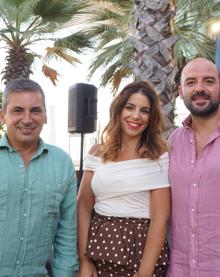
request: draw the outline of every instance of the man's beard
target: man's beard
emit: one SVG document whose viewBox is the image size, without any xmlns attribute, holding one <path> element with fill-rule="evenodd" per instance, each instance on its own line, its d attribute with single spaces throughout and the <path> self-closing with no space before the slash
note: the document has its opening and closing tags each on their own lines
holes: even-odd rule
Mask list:
<svg viewBox="0 0 220 277">
<path fill-rule="evenodd" d="M 210 96 L 207 93 L 203 92 L 197 92 L 191 97 L 190 101 L 183 99 L 184 103 L 186 107 L 191 113 L 192 115 L 196 116 L 200 116 L 205 117 L 210 115 L 214 113 L 219 109 L 220 99 L 219 99 L 215 101 L 210 100 Z M 208 105 L 204 108 L 200 108 L 193 106 L 192 101 L 197 97 L 206 97 L 209 101 Z"/>
</svg>

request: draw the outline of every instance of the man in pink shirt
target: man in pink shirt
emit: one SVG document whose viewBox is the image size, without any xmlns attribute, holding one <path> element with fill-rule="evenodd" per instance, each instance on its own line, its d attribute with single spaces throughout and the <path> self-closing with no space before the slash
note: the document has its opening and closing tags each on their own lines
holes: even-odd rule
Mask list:
<svg viewBox="0 0 220 277">
<path fill-rule="evenodd" d="M 219 109 L 220 97 L 220 86 L 219 73 L 215 64 L 204 58 L 196 58 L 187 64 L 184 68 L 181 75 L 181 84 L 179 88 L 179 93 L 191 115 L 183 122 L 183 126 L 175 130 L 170 137 L 169 140 L 171 146 L 170 157 L 170 166 L 169 175 L 172 193 L 172 212 L 171 235 L 171 262 L 168 277 L 220 277 L 220 113 Z"/>
</svg>

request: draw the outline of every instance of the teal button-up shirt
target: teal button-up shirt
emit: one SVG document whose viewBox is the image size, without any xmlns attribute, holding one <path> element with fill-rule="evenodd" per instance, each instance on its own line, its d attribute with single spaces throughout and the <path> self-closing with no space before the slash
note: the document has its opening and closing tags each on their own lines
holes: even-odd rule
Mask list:
<svg viewBox="0 0 220 277">
<path fill-rule="evenodd" d="M 74 168 L 71 159 L 64 151 L 57 147 L 46 144 L 40 138 L 38 150 L 26 168 L 19 153 L 13 148 L 9 144 L 5 135 L 0 143 L 0 277 L 41 277 L 46 276 L 46 272 L 45 265 L 51 254 L 52 246 L 54 249 L 54 257 L 52 260 L 52 269 L 55 277 L 70 277 L 77 270 L 78 266 L 76 247 L 76 191 L 77 185 Z"/>
</svg>

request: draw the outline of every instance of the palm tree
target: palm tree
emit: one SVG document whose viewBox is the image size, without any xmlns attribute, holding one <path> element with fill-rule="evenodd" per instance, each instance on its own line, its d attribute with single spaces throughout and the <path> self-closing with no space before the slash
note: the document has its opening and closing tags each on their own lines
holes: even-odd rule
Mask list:
<svg viewBox="0 0 220 277">
<path fill-rule="evenodd" d="M 96 20 L 92 30 L 95 34 L 95 26 L 96 28 L 96 34 L 101 38 L 101 42 L 98 46 L 99 54 L 96 60 L 91 67 L 91 74 L 101 66 L 103 65 L 107 68 L 102 78 L 102 84 L 112 83 L 113 90 L 118 88 L 121 79 L 128 75 L 132 72 L 137 80 L 150 80 L 157 89 L 160 96 L 166 121 L 166 127 L 169 131 L 173 129 L 174 113 L 174 108 L 176 95 L 175 80 L 178 79 L 179 71 L 186 61 L 197 55 L 214 58 L 214 41 L 207 37 L 204 31 L 206 22 L 210 17 L 219 16 L 219 12 L 220 8 L 217 1 L 199 0 L 195 1 L 183 0 L 174 1 L 168 0 L 146 0 L 124 1 L 113 0 L 109 1 L 104 1 L 105 5 L 102 10 L 97 12 L 93 22 Z M 124 20 L 120 25 L 120 15 L 126 15 Z M 109 44 L 112 33 L 115 44 Z M 126 9 L 123 7 L 122 2 L 127 4 Z M 133 25 L 128 23 L 133 21 Z M 127 56 L 122 54 L 127 52 Z M 97 0 L 94 2 L 101 2 Z"/>
<path fill-rule="evenodd" d="M 108 84 L 112 84 L 112 92 L 116 93 L 122 80 L 131 76 L 132 72 L 129 66 L 132 58 L 134 49 L 130 41 L 129 32 L 130 25 L 133 19 L 132 12 L 133 4 L 133 0 L 113 0 L 109 1 L 93 0 L 89 2 L 91 3 L 92 16 L 87 20 L 88 24 L 86 26 L 89 32 L 96 40 L 96 55 L 89 69 L 90 70 L 89 79 L 97 70 L 101 69 L 101 86 L 105 86 Z"/>
<path fill-rule="evenodd" d="M 36 58 L 40 59 L 42 63 L 42 70 L 47 77 L 55 84 L 58 72 L 48 66 L 48 62 L 53 58 L 59 59 L 63 59 L 72 64 L 80 61 L 77 56 L 83 48 L 90 46 L 90 41 L 88 36 L 84 33 L 78 30 L 70 33 L 65 32 L 65 28 L 71 27 L 78 22 L 79 15 L 83 13 L 86 6 L 86 1 L 82 0 L 75 1 L 53 0 L 0 0 L 0 38 L 7 55 L 6 60 L 6 64 L 2 73 L 5 84 L 11 79 L 22 77 L 29 77 L 32 72 L 31 67 Z M 32 46 L 43 42 L 49 44 L 44 55 L 37 52 L 33 51 Z"/>
<path fill-rule="evenodd" d="M 149 8 L 149 1 L 135 1 L 134 10 L 134 20 L 132 36 L 132 43 L 134 47 L 134 56 L 132 66 L 132 70 L 134 73 L 136 78 L 140 80 L 150 80 L 154 85 L 159 93 L 166 121 L 166 127 L 168 130 L 172 130 L 172 125 L 174 116 L 175 90 L 175 77 L 178 70 L 176 63 L 173 61 L 172 50 L 174 43 L 178 40 L 178 36 L 172 34 L 171 25 L 169 24 L 174 15 L 174 8 L 171 1 L 161 0 L 163 1 L 151 1 L 153 5 Z"/>
<path fill-rule="evenodd" d="M 153 83 L 159 93 L 166 122 L 166 126 L 168 133 L 174 128 L 174 113 L 176 93 L 176 83 L 180 70 L 188 60 L 198 55 L 214 59 L 214 41 L 207 37 L 203 30 L 205 22 L 219 9 L 219 5 L 214 1 L 207 1 L 203 0 L 197 1 L 190 1 L 186 0 L 172 1 L 165 0 L 155 1 L 144 0 L 140 1 L 135 1 L 134 10 L 134 24 L 132 40 L 134 48 L 133 71 L 136 78 L 141 80 L 148 79 Z"/>
</svg>

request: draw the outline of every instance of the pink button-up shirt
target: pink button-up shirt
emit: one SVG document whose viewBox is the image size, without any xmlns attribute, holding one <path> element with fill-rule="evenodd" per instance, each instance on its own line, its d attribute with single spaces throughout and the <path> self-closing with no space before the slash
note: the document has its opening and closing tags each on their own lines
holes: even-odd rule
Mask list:
<svg viewBox="0 0 220 277">
<path fill-rule="evenodd" d="M 169 140 L 171 146 L 169 175 L 172 194 L 172 212 L 171 235 L 171 264 L 169 270 L 168 277 L 220 277 L 220 126 L 211 137 L 197 157 L 196 156 L 195 133 L 191 127 L 191 117 L 188 117 L 183 124 L 184 126 L 175 130 Z"/>
</svg>

